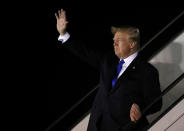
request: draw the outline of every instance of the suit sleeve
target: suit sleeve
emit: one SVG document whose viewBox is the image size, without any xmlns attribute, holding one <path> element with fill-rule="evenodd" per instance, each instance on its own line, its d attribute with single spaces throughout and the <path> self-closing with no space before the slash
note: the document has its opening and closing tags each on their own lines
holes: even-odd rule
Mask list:
<svg viewBox="0 0 184 131">
<path fill-rule="evenodd" d="M 60 41 L 58 44 L 58 47 L 64 46 L 70 50 L 71 52 L 82 60 L 86 62 L 93 67 L 97 69 L 101 68 L 100 67 L 101 60 L 103 59 L 104 55 L 104 53 L 102 52 L 90 49 L 86 44 L 90 44 L 88 43 L 87 43 L 80 41 L 76 39 L 71 36 L 63 45 Z"/>
<path fill-rule="evenodd" d="M 159 96 L 160 96 L 161 92 L 160 88 L 159 77 L 157 69 L 156 69 L 153 67 L 149 67 L 147 72 L 145 74 L 143 83 L 142 88 L 144 100 L 144 105 L 145 105 L 143 110 L 150 104 Z M 162 99 L 160 99 L 157 103 L 153 105 L 150 109 L 145 112 L 145 116 L 146 115 L 152 114 L 160 110 L 162 105 Z"/>
</svg>

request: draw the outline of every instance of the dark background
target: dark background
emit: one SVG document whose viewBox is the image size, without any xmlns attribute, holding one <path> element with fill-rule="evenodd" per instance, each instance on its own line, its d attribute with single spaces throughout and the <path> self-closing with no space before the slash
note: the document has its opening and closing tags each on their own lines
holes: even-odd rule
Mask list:
<svg viewBox="0 0 184 131">
<path fill-rule="evenodd" d="M 44 44 L 43 49 L 44 51 L 42 59 L 43 59 L 45 64 L 43 68 L 41 66 L 44 75 L 43 82 L 46 83 L 43 90 L 46 90 L 47 97 L 47 109 L 48 111 L 45 117 L 46 119 L 41 128 L 43 129 L 45 128 L 60 116 L 63 114 L 95 86 L 98 82 L 99 75 L 96 69 L 95 69 L 77 57 L 67 50 L 64 46 L 58 50 L 57 46 L 57 39 L 59 35 L 56 29 L 56 22 L 54 14 L 58 9 L 63 8 L 66 12 L 69 23 L 68 26 L 68 32 L 72 35 L 84 41 L 86 41 L 86 45 L 90 47 L 91 49 L 100 51 L 112 49 L 112 45 L 113 43 L 112 39 L 113 37 L 110 31 L 110 26 L 127 25 L 131 25 L 135 26 L 139 28 L 141 33 L 141 47 L 152 37 L 177 16 L 183 9 L 177 8 L 132 8 L 127 9 L 123 8 L 122 9 L 100 8 L 82 8 L 58 7 L 53 8 L 48 8 L 46 16 L 47 16 L 47 20 L 44 25 L 46 28 L 42 34 L 43 40 L 41 44 Z"/>
</svg>

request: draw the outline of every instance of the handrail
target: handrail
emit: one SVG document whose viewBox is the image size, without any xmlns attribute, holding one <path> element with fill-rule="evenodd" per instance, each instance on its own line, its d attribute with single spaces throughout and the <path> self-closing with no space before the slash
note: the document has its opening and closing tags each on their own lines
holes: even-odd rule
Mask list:
<svg viewBox="0 0 184 131">
<path fill-rule="evenodd" d="M 142 112 L 142 115 L 146 115 L 145 114 L 155 103 L 159 101 L 162 97 L 163 96 L 168 92 L 176 86 L 174 85 L 177 85 L 184 77 L 184 73 L 183 73 L 174 81 L 165 89 L 164 90 L 161 94 L 161 95 L 157 97 L 157 98 L 153 100 L 153 102 L 148 105 Z M 122 127 L 120 127 L 124 130 L 126 130 L 134 127 L 139 121 L 139 120 L 135 122 L 137 123 L 132 122 L 132 121 L 127 124 L 126 126 Z"/>
<path fill-rule="evenodd" d="M 160 114 L 155 120 L 154 118 L 154 122 L 153 120 L 149 125 L 145 127 L 145 129 L 149 129 L 150 128 L 157 122 L 166 114 L 175 106 L 183 99 L 184 99 L 184 94 L 181 96 L 173 103 L 166 109 L 165 110 L 165 111 Z"/>
<path fill-rule="evenodd" d="M 164 31 L 169 27 L 177 20 L 183 15 L 184 15 L 184 11 L 182 12 L 175 18 L 162 29 L 156 34 L 147 42 L 146 43 L 140 50 L 141 51 L 142 50 L 150 43 Z"/>
<path fill-rule="evenodd" d="M 94 89 L 95 91 L 98 87 L 98 85 L 94 88 L 88 93 L 83 97 L 75 104 L 66 112 L 62 115 L 55 121 L 50 125 L 49 126 L 48 128 L 43 131 L 48 131 L 53 128 L 57 123 L 58 125 L 59 120 L 60 121 L 66 116 L 75 108 L 85 99 L 93 92 L 94 92 Z"/>
<path fill-rule="evenodd" d="M 56 125 L 66 116 L 75 108 L 85 99 L 91 94 L 98 88 L 98 85 L 94 88 L 88 93 L 83 97 L 74 105 L 66 112 L 56 120 L 43 131 L 48 131 L 54 127 Z M 181 13 L 168 24 L 155 35 L 142 47 L 141 48 L 139 51 L 142 51 L 145 47 L 149 45 L 149 43 L 150 43 L 155 39 L 168 28 L 177 20 L 183 15 L 184 15 L 184 11 Z"/>
</svg>

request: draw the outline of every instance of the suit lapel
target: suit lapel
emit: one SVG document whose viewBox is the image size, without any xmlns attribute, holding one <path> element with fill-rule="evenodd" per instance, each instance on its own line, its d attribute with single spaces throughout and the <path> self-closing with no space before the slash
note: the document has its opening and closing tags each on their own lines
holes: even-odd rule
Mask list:
<svg viewBox="0 0 184 131">
<path fill-rule="evenodd" d="M 115 85 L 112 89 L 111 87 L 110 93 L 112 93 L 121 86 L 119 86 L 119 85 L 121 81 L 125 78 L 129 71 L 134 70 L 135 69 L 137 64 L 138 64 L 138 61 L 139 57 L 137 56 L 131 63 L 123 73 L 117 80 Z"/>
<path fill-rule="evenodd" d="M 116 72 L 117 66 L 119 61 L 118 60 L 120 59 L 117 59 L 110 64 L 112 64 L 110 68 L 109 76 L 108 80 L 109 78 L 109 86 L 107 86 L 107 90 L 108 92 L 111 91 L 112 87 L 112 80 L 116 74 Z"/>
</svg>

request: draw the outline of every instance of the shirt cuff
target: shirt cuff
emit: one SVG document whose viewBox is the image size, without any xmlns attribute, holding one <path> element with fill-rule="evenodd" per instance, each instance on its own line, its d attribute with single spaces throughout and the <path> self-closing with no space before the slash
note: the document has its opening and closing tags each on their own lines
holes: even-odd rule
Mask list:
<svg viewBox="0 0 184 131">
<path fill-rule="evenodd" d="M 58 41 L 62 41 L 60 42 L 64 43 L 70 38 L 70 34 L 67 32 L 66 31 L 65 35 L 61 36 L 61 34 L 58 38 Z"/>
</svg>

